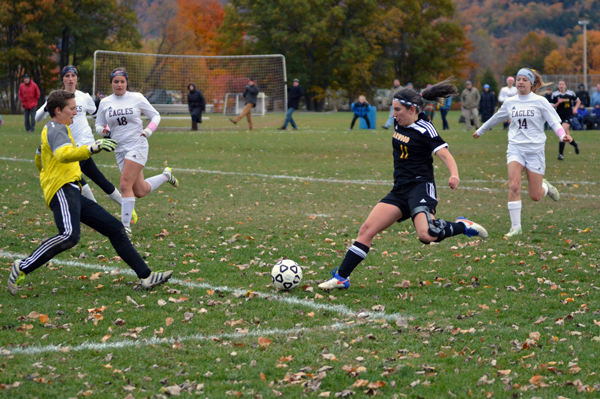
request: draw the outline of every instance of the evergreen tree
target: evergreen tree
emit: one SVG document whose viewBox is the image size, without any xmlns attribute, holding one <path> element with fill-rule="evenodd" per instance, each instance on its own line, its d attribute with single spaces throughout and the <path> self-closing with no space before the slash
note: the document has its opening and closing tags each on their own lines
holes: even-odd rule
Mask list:
<svg viewBox="0 0 600 399">
<path fill-rule="evenodd" d="M 499 87 L 493 72 L 491 68 L 487 68 L 481 78 L 481 81 L 482 85 L 487 84 L 490 86 L 490 91 L 494 93 L 497 97 L 499 94 L 500 89 Z"/>
</svg>

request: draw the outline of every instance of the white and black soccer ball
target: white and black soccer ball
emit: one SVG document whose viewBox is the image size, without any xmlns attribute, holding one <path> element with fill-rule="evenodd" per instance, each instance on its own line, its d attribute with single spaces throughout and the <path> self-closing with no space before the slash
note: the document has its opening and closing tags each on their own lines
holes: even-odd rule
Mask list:
<svg viewBox="0 0 600 399">
<path fill-rule="evenodd" d="M 294 260 L 286 259 L 275 264 L 272 269 L 271 274 L 273 285 L 277 288 L 288 291 L 298 287 L 303 277 L 303 273 L 301 268 Z"/>
</svg>

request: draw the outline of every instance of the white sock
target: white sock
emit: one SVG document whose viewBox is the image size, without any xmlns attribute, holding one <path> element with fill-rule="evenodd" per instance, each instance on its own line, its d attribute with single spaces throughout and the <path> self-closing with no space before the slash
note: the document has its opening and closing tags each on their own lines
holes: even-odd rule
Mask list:
<svg viewBox="0 0 600 399">
<path fill-rule="evenodd" d="M 93 194 L 89 185 L 87 184 L 83 186 L 81 190 L 81 194 L 87 198 L 95 202 L 97 202 Z"/>
<path fill-rule="evenodd" d="M 130 227 L 132 215 L 133 210 L 135 206 L 135 197 L 123 197 L 122 200 L 122 222 L 125 227 Z"/>
<path fill-rule="evenodd" d="M 120 192 L 115 188 L 114 192 L 110 194 L 108 194 L 108 197 L 116 203 L 120 205 L 122 204 L 122 197 Z"/>
<path fill-rule="evenodd" d="M 545 181 L 544 183 L 543 181 L 542 186 L 544 190 L 544 196 L 546 196 L 548 192 L 549 188 L 548 184 Z"/>
<path fill-rule="evenodd" d="M 169 181 L 169 177 L 166 174 L 162 173 L 162 174 L 157 175 L 146 179 L 145 181 L 149 184 L 151 188 L 150 192 L 152 192 L 163 184 Z"/>
<path fill-rule="evenodd" d="M 519 201 L 514 201 L 508 202 L 508 208 L 511 220 L 511 228 L 520 228 L 521 226 L 521 213 L 522 203 L 519 199 Z"/>
</svg>

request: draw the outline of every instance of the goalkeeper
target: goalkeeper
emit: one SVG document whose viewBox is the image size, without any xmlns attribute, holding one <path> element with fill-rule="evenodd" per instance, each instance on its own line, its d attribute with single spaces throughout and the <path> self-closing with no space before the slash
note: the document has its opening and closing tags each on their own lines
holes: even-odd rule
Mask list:
<svg viewBox="0 0 600 399">
<path fill-rule="evenodd" d="M 12 296 L 16 294 L 26 275 L 34 271 L 60 253 L 76 245 L 80 238 L 80 221 L 109 238 L 118 255 L 134 270 L 140 280 L 143 288 L 150 289 L 167 281 L 172 276 L 172 271 L 161 273 L 153 273 L 135 249 L 128 238 L 122 223 L 95 202 L 81 195 L 81 170 L 78 162 L 87 159 L 92 155 L 104 151 L 113 152 L 117 146 L 116 141 L 109 139 L 98 140 L 92 144 L 77 147 L 68 126 L 73 123 L 73 118 L 77 113 L 75 95 L 66 91 L 60 90 L 51 92 L 47 102 L 47 108 L 52 120 L 46 124 L 41 134 L 41 144 L 36 154 L 36 165 L 40 173 L 40 181 L 47 205 L 52 209 L 59 234 L 44 241 L 27 259 L 14 261 L 7 283 L 8 289 Z"/>
</svg>

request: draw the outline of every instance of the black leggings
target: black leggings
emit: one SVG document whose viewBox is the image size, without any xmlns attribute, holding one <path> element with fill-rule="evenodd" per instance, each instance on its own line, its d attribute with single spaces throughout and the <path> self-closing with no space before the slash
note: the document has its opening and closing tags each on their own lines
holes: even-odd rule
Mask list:
<svg viewBox="0 0 600 399">
<path fill-rule="evenodd" d="M 79 162 L 82 173 L 95 183 L 108 195 L 112 194 L 115 190 L 115 186 L 109 181 L 107 179 L 98 168 L 94 161 L 93 158 L 91 158 Z M 85 186 L 87 183 L 82 177 L 81 182 L 82 186 Z"/>
<path fill-rule="evenodd" d="M 351 125 L 351 129 L 353 128 L 356 121 L 359 117 L 357 114 L 354 114 L 353 121 L 352 119 Z M 370 121 L 367 115 L 363 116 L 367 124 L 368 129 L 370 129 Z"/>
<path fill-rule="evenodd" d="M 50 202 L 59 234 L 45 241 L 28 257 L 22 261 L 20 268 L 25 274 L 29 274 L 62 252 L 77 245 L 80 239 L 80 223 L 84 223 L 108 238 L 118 254 L 135 272 L 138 278 L 147 278 L 151 272 L 147 265 L 133 246 L 127 236 L 122 223 L 103 208 L 95 202 L 81 195 L 79 188 L 75 183 L 68 183 L 59 189 Z"/>
</svg>

